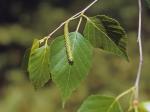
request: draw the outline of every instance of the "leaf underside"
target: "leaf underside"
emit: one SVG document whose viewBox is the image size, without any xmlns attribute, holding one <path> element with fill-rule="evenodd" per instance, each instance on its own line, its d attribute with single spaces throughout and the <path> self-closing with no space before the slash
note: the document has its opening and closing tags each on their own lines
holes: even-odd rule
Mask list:
<svg viewBox="0 0 150 112">
<path fill-rule="evenodd" d="M 83 103 L 77 112 L 123 112 L 121 108 L 119 103 L 117 102 L 119 101 L 114 101 L 116 100 L 112 97 L 104 96 L 97 95 L 93 95 L 89 97 L 83 102 Z"/>
<path fill-rule="evenodd" d="M 99 16 L 91 17 L 87 20 L 87 22 L 84 31 L 84 35 L 91 43 L 94 47 L 99 48 L 103 50 L 119 56 L 124 57 L 127 61 L 128 59 L 128 57 L 126 51 L 127 38 L 126 34 L 124 30 L 117 21 L 107 16 L 103 15 L 97 15 Z"/>
<path fill-rule="evenodd" d="M 57 37 L 52 43 L 50 49 L 51 49 L 50 64 L 52 76 L 52 79 L 60 89 L 63 101 L 65 102 L 69 97 L 71 94 L 73 90 L 75 90 L 80 83 L 87 75 L 90 69 L 92 62 L 92 55 L 93 53 L 91 44 L 79 33 L 75 32 L 73 32 L 69 34 L 69 36 L 73 58 L 74 60 L 73 64 L 71 64 L 69 63 L 67 58 L 65 45 L 64 40 L 64 36 Z"/>
</svg>

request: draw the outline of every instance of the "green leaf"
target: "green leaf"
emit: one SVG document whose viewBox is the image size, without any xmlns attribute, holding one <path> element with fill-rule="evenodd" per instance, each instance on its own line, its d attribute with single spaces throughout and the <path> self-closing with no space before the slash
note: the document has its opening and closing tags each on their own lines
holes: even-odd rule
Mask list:
<svg viewBox="0 0 150 112">
<path fill-rule="evenodd" d="M 103 96 L 97 95 L 93 95 L 89 97 L 88 96 L 87 100 L 85 100 L 77 112 L 123 112 L 117 100 L 116 102 L 115 100 L 113 97 Z"/>
<path fill-rule="evenodd" d="M 25 51 L 22 61 L 22 63 L 21 67 L 23 70 L 27 70 L 28 68 L 29 58 L 32 53 L 35 49 L 39 48 L 40 43 L 38 39 L 34 39 L 33 43 L 31 48 L 27 48 Z"/>
<path fill-rule="evenodd" d="M 98 16 L 87 19 L 87 21 L 84 32 L 84 36 L 89 40 L 94 47 L 99 48 L 103 50 L 107 51 L 116 55 L 123 57 L 128 60 L 128 57 L 126 51 L 127 38 L 126 34 L 124 30 L 117 21 L 107 16 L 103 15 L 98 15 Z"/>
<path fill-rule="evenodd" d="M 31 53 L 29 54 L 32 54 L 33 53 L 35 49 L 39 48 L 40 44 L 40 41 L 38 39 L 34 39 L 31 49 Z"/>
<path fill-rule="evenodd" d="M 140 111 L 138 112 L 150 112 L 150 102 L 146 101 L 148 102 L 144 102 L 140 103 L 139 109 Z"/>
<path fill-rule="evenodd" d="M 29 74 L 30 79 L 36 90 L 37 89 L 43 87 L 46 82 L 48 82 L 48 81 L 50 78 L 49 68 L 48 64 L 49 58 L 49 47 L 46 43 L 45 46 L 39 47 L 39 41 L 35 40 L 37 41 L 34 41 L 32 46 L 30 55 L 29 60 L 28 68 Z"/>
<path fill-rule="evenodd" d="M 65 45 L 64 36 L 61 36 L 57 38 L 52 42 L 51 47 L 50 66 L 51 67 L 52 79 L 60 89 L 63 101 L 65 102 L 69 97 L 71 94 L 73 90 L 75 90 L 80 83 L 87 75 L 90 69 L 92 62 L 92 56 L 93 52 L 91 44 L 79 33 L 75 32 L 73 32 L 69 34 L 69 37 L 73 55 L 74 61 L 73 63 L 69 63 L 67 57 Z"/>
</svg>

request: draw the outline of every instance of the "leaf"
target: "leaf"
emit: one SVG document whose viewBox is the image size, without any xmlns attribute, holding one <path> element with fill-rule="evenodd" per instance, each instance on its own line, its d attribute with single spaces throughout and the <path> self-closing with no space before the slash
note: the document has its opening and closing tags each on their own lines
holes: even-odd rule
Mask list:
<svg viewBox="0 0 150 112">
<path fill-rule="evenodd" d="M 27 70 L 28 68 L 29 58 L 31 54 L 35 49 L 39 48 L 39 45 L 40 43 L 38 39 L 34 39 L 33 43 L 31 48 L 27 48 L 25 51 L 22 61 L 21 67 L 23 70 Z"/>
<path fill-rule="evenodd" d="M 80 34 L 76 32 L 73 32 L 69 34 L 69 37 L 73 55 L 74 61 L 72 64 L 68 62 L 67 56 L 65 48 L 64 36 L 61 36 L 57 38 L 52 42 L 51 47 L 50 66 L 51 67 L 52 79 L 60 89 L 62 97 L 64 104 L 71 94 L 73 90 L 75 90 L 80 83 L 87 75 L 90 69 L 92 62 L 92 56 L 93 52 L 91 44 Z"/>
<path fill-rule="evenodd" d="M 87 100 L 85 100 L 77 112 L 123 112 L 117 100 L 116 102 L 115 100 L 113 97 L 103 96 L 97 95 L 93 95 L 89 97 L 88 96 Z"/>
<path fill-rule="evenodd" d="M 33 53 L 35 49 L 39 48 L 40 43 L 38 39 L 34 39 L 31 49 L 31 55 Z"/>
<path fill-rule="evenodd" d="M 146 101 L 148 102 L 144 102 L 140 103 L 139 109 L 140 111 L 138 112 L 150 112 L 150 102 Z"/>
<path fill-rule="evenodd" d="M 103 50 L 107 51 L 116 55 L 123 57 L 128 60 L 128 57 L 126 51 L 127 38 L 126 34 L 124 30 L 117 21 L 107 16 L 103 15 L 98 15 L 98 16 L 87 19 L 87 22 L 84 31 L 84 35 L 91 43 L 94 47 L 99 48 Z"/>
<path fill-rule="evenodd" d="M 46 43 L 45 46 L 43 46 L 39 48 L 39 41 L 34 41 L 32 46 L 30 55 L 29 60 L 28 68 L 29 74 L 30 79 L 36 90 L 37 89 L 43 87 L 46 82 L 48 82 L 48 81 L 50 78 L 49 68 L 48 64 L 49 58 L 49 47 Z"/>
</svg>

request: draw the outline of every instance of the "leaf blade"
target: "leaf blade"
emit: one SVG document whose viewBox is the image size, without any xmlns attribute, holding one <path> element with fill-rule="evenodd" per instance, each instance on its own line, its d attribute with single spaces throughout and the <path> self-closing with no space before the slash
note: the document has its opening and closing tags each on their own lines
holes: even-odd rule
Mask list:
<svg viewBox="0 0 150 112">
<path fill-rule="evenodd" d="M 74 58 L 74 62 L 73 64 L 69 64 L 67 58 L 66 52 L 65 49 L 64 36 L 61 36 L 57 38 L 52 42 L 51 47 L 50 65 L 51 67 L 52 79 L 60 89 L 63 101 L 65 102 L 69 97 L 74 90 L 76 89 L 79 84 L 87 75 L 91 66 L 92 62 L 92 56 L 93 52 L 92 51 L 92 47 L 88 41 L 84 38 L 83 38 L 81 34 L 74 32 L 73 32 L 69 34 L 70 44 L 71 42 L 72 53 Z"/>
<path fill-rule="evenodd" d="M 84 35 L 91 43 L 94 47 L 99 48 L 110 53 L 123 57 L 127 60 L 128 60 L 128 57 L 126 52 L 127 38 L 126 34 L 124 30 L 117 21 L 104 15 L 97 15 L 99 16 L 92 17 L 88 19 L 84 30 Z"/>
<path fill-rule="evenodd" d="M 122 110 L 118 102 L 112 97 L 97 95 L 93 95 L 91 96 L 86 99 L 78 110 L 77 112 L 122 112 Z"/>
<path fill-rule="evenodd" d="M 49 54 L 49 46 L 46 44 L 45 46 L 39 47 L 39 43 L 38 45 L 36 41 L 36 44 L 34 40 L 33 45 L 34 46 L 32 46 L 30 55 L 29 60 L 28 69 L 29 73 L 29 77 L 31 81 L 35 88 L 36 89 L 38 89 L 44 86 L 45 82 L 46 84 L 50 78 L 49 68 L 48 64 Z"/>
</svg>

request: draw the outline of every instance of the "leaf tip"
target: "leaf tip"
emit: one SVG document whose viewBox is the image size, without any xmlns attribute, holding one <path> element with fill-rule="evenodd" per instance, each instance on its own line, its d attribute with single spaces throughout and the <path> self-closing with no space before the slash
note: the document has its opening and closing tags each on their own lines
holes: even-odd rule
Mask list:
<svg viewBox="0 0 150 112">
<path fill-rule="evenodd" d="M 127 54 L 124 56 L 124 57 L 127 62 L 130 62 L 130 60 Z"/>
</svg>

